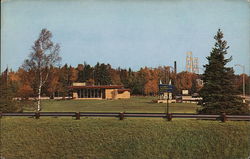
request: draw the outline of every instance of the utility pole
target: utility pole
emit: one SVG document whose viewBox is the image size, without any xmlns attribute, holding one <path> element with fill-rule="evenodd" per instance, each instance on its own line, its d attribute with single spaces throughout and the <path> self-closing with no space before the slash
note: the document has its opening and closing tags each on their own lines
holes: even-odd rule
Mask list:
<svg viewBox="0 0 250 159">
<path fill-rule="evenodd" d="M 95 81 L 94 77 L 95 73 L 95 69 L 93 69 L 93 85 L 95 85 Z"/>
<path fill-rule="evenodd" d="M 165 113 L 169 114 L 169 92 L 167 92 L 167 112 Z"/>
<path fill-rule="evenodd" d="M 236 64 L 235 66 L 238 66 L 242 68 L 243 70 L 243 89 L 242 87 L 243 93 L 243 103 L 245 103 L 245 66 L 240 64 Z"/>
</svg>

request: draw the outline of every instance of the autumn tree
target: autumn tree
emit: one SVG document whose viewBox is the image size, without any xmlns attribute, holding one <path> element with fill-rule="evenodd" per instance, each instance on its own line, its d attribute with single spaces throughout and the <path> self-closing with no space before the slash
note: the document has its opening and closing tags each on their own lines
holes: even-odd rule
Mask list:
<svg viewBox="0 0 250 159">
<path fill-rule="evenodd" d="M 17 72 L 16 73 L 16 77 L 9 77 L 12 78 L 14 80 L 16 80 L 18 84 L 18 88 L 16 96 L 21 97 L 23 99 L 27 99 L 29 97 L 35 97 L 37 93 L 36 92 L 38 91 L 37 84 L 38 86 L 38 81 L 36 77 L 35 76 L 35 72 L 32 70 L 24 70 L 23 68 L 19 68 Z"/>
<path fill-rule="evenodd" d="M 182 90 L 189 90 L 189 91 L 191 90 L 194 83 L 193 78 L 193 73 L 187 72 L 181 72 L 177 74 L 177 84 L 176 84 L 179 94 L 181 91 Z"/>
<path fill-rule="evenodd" d="M 31 96 L 32 96 L 33 93 L 33 89 L 29 86 L 31 85 L 26 84 L 22 84 L 17 93 L 18 93 L 19 97 L 23 98 L 21 99 L 26 99 Z"/>
<path fill-rule="evenodd" d="M 112 82 L 114 85 L 121 85 L 122 83 L 120 77 L 119 71 L 115 69 L 110 68 L 112 69 L 110 69 L 110 74 Z"/>
<path fill-rule="evenodd" d="M 203 81 L 204 79 L 204 86 L 201 90 L 201 95 L 203 99 L 203 103 L 202 108 L 198 113 L 207 114 L 217 114 L 223 112 L 229 114 L 245 114 L 249 112 L 248 107 L 245 103 L 242 102 L 242 99 L 234 95 L 234 91 L 233 84 L 234 72 L 232 67 L 226 67 L 226 64 L 232 60 L 232 57 L 228 58 L 225 58 L 228 49 L 227 42 L 223 38 L 223 34 L 220 28 L 214 38 L 216 40 L 215 45 L 210 54 L 207 58 L 208 64 L 204 65 L 205 69 L 204 76 Z"/>
<path fill-rule="evenodd" d="M 76 81 L 78 77 L 78 73 L 76 69 L 74 67 L 70 66 L 69 65 L 68 72 L 68 83 L 69 81 L 68 85 L 72 85 L 74 81 L 75 82 Z"/>
<path fill-rule="evenodd" d="M 249 75 L 246 81 L 246 89 L 245 87 L 246 91 L 246 94 L 249 95 L 250 95 L 250 78 Z"/>
<path fill-rule="evenodd" d="M 1 74 L 0 75 L 0 112 L 13 112 L 22 111 L 21 107 L 18 104 L 17 106 L 17 102 L 13 100 L 14 96 L 12 87 L 9 85 L 8 74 L 8 69 L 7 69 Z"/>
<path fill-rule="evenodd" d="M 48 78 L 50 70 L 51 67 L 59 63 L 61 59 L 59 55 L 60 48 L 59 44 L 55 44 L 51 41 L 52 35 L 50 31 L 46 29 L 42 29 L 42 30 L 38 38 L 34 43 L 32 47 L 32 51 L 29 56 L 29 58 L 25 60 L 23 65 L 22 67 L 27 71 L 33 71 L 36 78 L 38 82 L 37 87 L 38 89 L 37 94 L 38 98 L 37 107 L 37 111 L 41 111 L 41 94 L 43 85 L 45 84 Z"/>
<path fill-rule="evenodd" d="M 78 73 L 77 77 L 78 75 L 77 82 L 84 82 L 84 77 L 83 73 L 84 65 L 82 64 L 78 64 L 77 68 L 76 69 Z"/>
<path fill-rule="evenodd" d="M 158 86 L 159 82 L 158 75 L 159 73 L 157 69 L 154 69 L 145 67 L 143 70 L 144 70 L 144 73 L 146 82 L 144 86 L 144 93 L 147 95 L 156 95 L 158 92 Z"/>
<path fill-rule="evenodd" d="M 60 92 L 61 93 L 63 97 L 68 96 L 69 92 L 68 91 L 68 86 L 72 85 L 72 83 L 76 81 L 78 77 L 77 74 L 78 74 L 77 70 L 75 70 L 72 66 L 68 66 L 66 63 L 62 68 L 59 69 L 59 74 L 58 72 L 59 80 L 59 85 L 58 92 Z"/>
<path fill-rule="evenodd" d="M 20 88 L 21 84 L 20 79 L 17 73 L 11 70 L 8 72 L 8 78 L 7 76 L 8 80 L 8 86 L 10 90 L 12 95 L 15 96 L 16 96 L 19 94 L 17 93 Z"/>
<path fill-rule="evenodd" d="M 59 82 L 60 76 L 60 68 L 52 67 L 50 70 L 50 77 L 49 75 L 48 80 L 45 89 L 47 89 L 47 93 L 48 92 L 50 97 L 53 98 L 55 97 L 55 92 L 59 91 L 61 84 L 60 80 Z"/>
</svg>

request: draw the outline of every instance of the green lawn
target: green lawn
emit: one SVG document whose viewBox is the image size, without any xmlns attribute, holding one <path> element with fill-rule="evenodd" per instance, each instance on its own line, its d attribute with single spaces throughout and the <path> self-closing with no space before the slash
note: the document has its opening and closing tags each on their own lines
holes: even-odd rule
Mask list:
<svg viewBox="0 0 250 159">
<path fill-rule="evenodd" d="M 216 121 L 186 120 L 175 119 L 171 122 L 161 119 L 141 119 L 131 118 L 121 121 L 116 118 L 81 118 L 81 120 L 75 120 L 71 118 L 55 118 L 43 117 L 38 120 L 30 118 L 4 117 L 1 120 L 1 158 L 14 159 L 18 158 L 31 159 L 43 158 L 50 159 L 83 159 L 135 159 L 143 159 L 147 158 L 152 159 L 204 159 L 234 159 L 247 158 L 250 153 L 250 145 L 249 141 L 250 127 L 249 122 L 234 122 L 230 121 L 223 123 Z"/>
<path fill-rule="evenodd" d="M 170 122 L 160 118 L 155 119 L 149 118 L 127 118 L 121 121 L 116 118 L 96 118 L 92 117 L 86 118 L 82 117 L 80 121 L 72 117 L 42 117 L 37 120 L 32 118 L 16 117 L 3 117 L 1 120 L 1 153 L 0 158 L 22 158 L 26 159 L 30 158 L 63 159 L 61 158 L 83 159 L 94 159 L 98 158 L 105 159 L 131 159 L 135 158 L 140 159 L 148 158 L 171 159 L 204 159 L 230 159 L 247 158 L 250 154 L 250 144 L 249 142 L 250 126 L 249 122 L 236 122 L 230 121 L 223 123 L 216 121 L 206 121 L 191 119 L 174 119 Z M 119 112 L 123 111 L 130 112 L 165 112 L 166 104 L 161 104 L 153 103 L 154 97 L 132 97 L 131 99 L 121 100 L 42 100 L 43 111 L 67 111 L 82 112 L 86 111 Z M 189 113 L 194 113 L 198 106 L 195 104 L 189 104 L 175 103 L 170 105 L 170 112 Z M 30 112 L 30 109 L 25 110 Z"/>
<path fill-rule="evenodd" d="M 117 100 L 58 100 L 43 100 L 42 103 L 42 111 L 71 111 L 75 112 L 80 111 L 85 112 L 83 111 L 115 112 L 120 112 L 124 111 L 129 112 L 165 112 L 166 106 L 166 104 L 160 103 L 155 103 L 151 101 L 158 98 L 154 97 L 133 97 L 129 99 Z M 173 103 L 174 104 L 170 104 L 170 112 L 175 113 L 195 113 L 198 106 L 195 104 Z"/>
</svg>

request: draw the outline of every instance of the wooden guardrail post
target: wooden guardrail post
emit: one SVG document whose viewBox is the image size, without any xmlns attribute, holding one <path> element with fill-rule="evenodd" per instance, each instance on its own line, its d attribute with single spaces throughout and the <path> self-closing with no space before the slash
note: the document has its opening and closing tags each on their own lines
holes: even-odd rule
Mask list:
<svg viewBox="0 0 250 159">
<path fill-rule="evenodd" d="M 38 119 L 40 118 L 40 112 L 36 111 L 38 112 L 35 112 L 35 118 Z"/>
<path fill-rule="evenodd" d="M 172 121 L 172 113 L 168 113 L 167 115 L 167 119 L 168 121 Z"/>
<path fill-rule="evenodd" d="M 75 114 L 76 118 L 76 120 L 80 120 L 80 112 L 76 112 Z"/>
<path fill-rule="evenodd" d="M 120 120 L 124 120 L 124 112 L 120 112 L 119 114 L 119 118 Z"/>
<path fill-rule="evenodd" d="M 221 120 L 222 122 L 226 122 L 227 119 L 226 114 L 227 113 L 222 113 L 221 116 Z"/>
</svg>

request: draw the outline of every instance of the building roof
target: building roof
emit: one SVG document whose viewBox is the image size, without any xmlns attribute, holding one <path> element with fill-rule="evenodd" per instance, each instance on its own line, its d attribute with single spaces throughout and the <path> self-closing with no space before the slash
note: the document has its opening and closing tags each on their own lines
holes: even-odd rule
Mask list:
<svg viewBox="0 0 250 159">
<path fill-rule="evenodd" d="M 121 89 L 124 87 L 121 85 L 93 85 L 91 86 L 70 86 L 67 88 L 72 89 L 85 89 L 83 88 L 88 89 L 96 89 L 100 88 L 109 89 Z"/>
<path fill-rule="evenodd" d="M 126 92 L 124 91 L 129 91 L 130 92 L 132 90 L 128 89 L 118 89 L 118 92 L 121 93 Z"/>
</svg>

